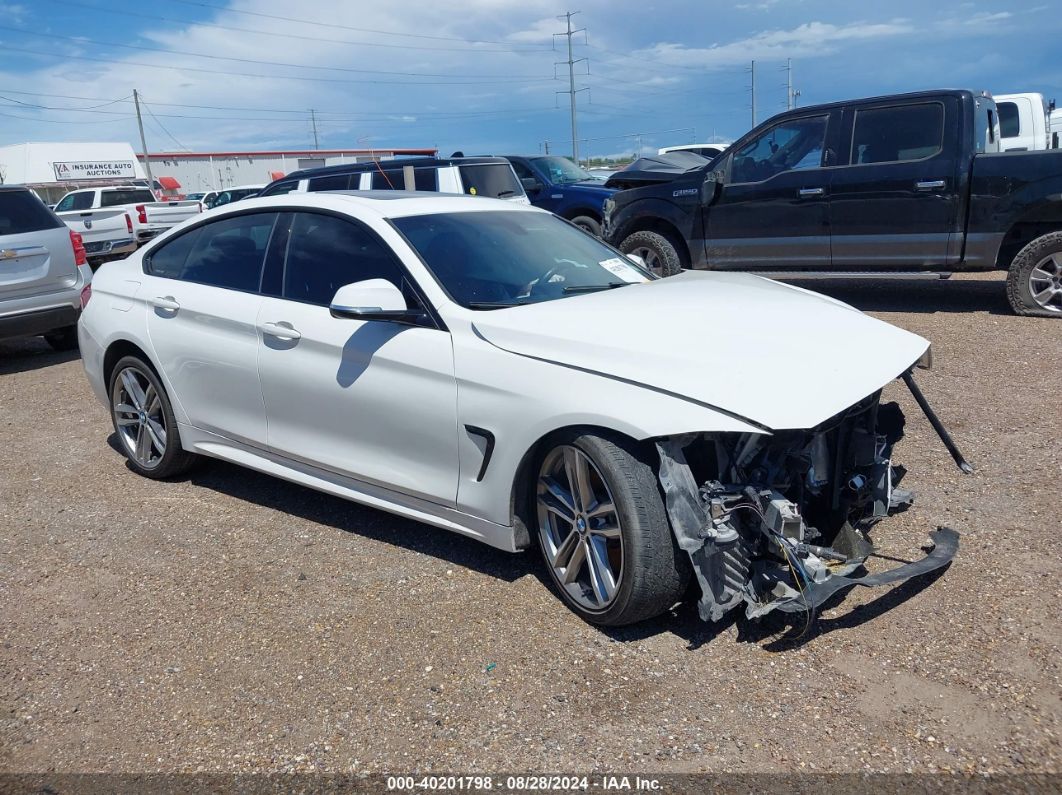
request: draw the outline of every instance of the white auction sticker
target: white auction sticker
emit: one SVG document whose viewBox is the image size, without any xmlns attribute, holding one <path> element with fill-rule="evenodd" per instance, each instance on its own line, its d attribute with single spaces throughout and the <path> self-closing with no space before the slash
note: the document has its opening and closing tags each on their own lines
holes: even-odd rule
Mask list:
<svg viewBox="0 0 1062 795">
<path fill-rule="evenodd" d="M 600 265 L 626 282 L 633 283 L 641 283 L 649 280 L 633 266 L 622 259 L 617 257 L 598 262 Z"/>
</svg>

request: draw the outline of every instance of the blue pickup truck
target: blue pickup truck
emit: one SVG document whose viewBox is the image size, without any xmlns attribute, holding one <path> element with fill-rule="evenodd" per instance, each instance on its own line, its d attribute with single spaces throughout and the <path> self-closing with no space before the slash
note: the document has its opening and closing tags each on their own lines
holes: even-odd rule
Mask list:
<svg viewBox="0 0 1062 795">
<path fill-rule="evenodd" d="M 532 205 L 548 210 L 571 221 L 596 236 L 600 236 L 603 216 L 603 202 L 617 191 L 604 186 L 604 181 L 597 178 L 567 158 L 552 155 L 538 156 L 517 156 L 505 155 L 512 165 L 523 186 Z"/>
</svg>

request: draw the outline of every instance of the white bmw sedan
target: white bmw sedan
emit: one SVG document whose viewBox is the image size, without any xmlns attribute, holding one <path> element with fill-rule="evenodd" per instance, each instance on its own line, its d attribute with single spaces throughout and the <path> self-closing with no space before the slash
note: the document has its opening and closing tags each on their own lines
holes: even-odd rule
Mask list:
<svg viewBox="0 0 1062 795">
<path fill-rule="evenodd" d="M 700 614 L 714 620 L 743 603 L 751 617 L 773 609 L 808 612 L 846 587 L 891 582 L 947 564 L 957 547 L 953 530 L 937 530 L 935 550 L 920 561 L 882 574 L 854 577 L 873 550 L 867 533 L 875 522 L 911 502 L 891 461 L 905 423 L 896 403 L 879 404 L 880 389 L 927 354 L 928 342 L 822 296 L 741 273 L 691 273 L 660 280 L 632 260 L 548 212 L 485 198 L 411 194 L 312 193 L 246 200 L 194 219 L 98 272 L 78 330 L 84 366 L 132 469 L 149 478 L 175 477 L 202 456 L 216 457 L 469 536 L 510 552 L 538 544 L 559 594 L 574 611 L 595 624 L 624 625 L 657 615 L 682 599 L 693 576 L 701 587 Z"/>
</svg>

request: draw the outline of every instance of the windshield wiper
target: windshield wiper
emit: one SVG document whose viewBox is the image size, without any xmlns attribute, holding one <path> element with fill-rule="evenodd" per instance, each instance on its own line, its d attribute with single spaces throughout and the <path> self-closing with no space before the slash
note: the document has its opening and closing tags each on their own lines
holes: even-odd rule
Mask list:
<svg viewBox="0 0 1062 795">
<path fill-rule="evenodd" d="M 504 190 L 496 193 L 496 198 L 502 198 L 508 196 L 514 195 L 516 193 L 515 190 Z"/>
<path fill-rule="evenodd" d="M 565 287 L 562 291 L 566 294 L 592 292 L 605 290 L 628 286 L 630 282 L 609 282 L 609 283 L 593 285 L 574 285 Z"/>
<path fill-rule="evenodd" d="M 466 307 L 473 309 L 495 309 L 526 305 L 528 301 L 472 301 L 465 304 Z"/>
</svg>

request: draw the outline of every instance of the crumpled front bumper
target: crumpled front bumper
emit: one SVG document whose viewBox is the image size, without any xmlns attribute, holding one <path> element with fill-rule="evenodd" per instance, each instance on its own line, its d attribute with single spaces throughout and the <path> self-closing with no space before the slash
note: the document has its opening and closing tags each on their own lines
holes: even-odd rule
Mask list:
<svg viewBox="0 0 1062 795">
<path fill-rule="evenodd" d="M 775 603 L 774 609 L 789 612 L 817 611 L 830 598 L 855 586 L 874 587 L 899 583 L 943 568 L 949 565 L 957 552 L 959 544 L 959 534 L 951 528 L 941 527 L 929 534 L 934 547 L 924 558 L 881 572 L 860 577 L 834 575 L 821 583 L 813 583 L 806 587 L 800 596 Z"/>
</svg>

